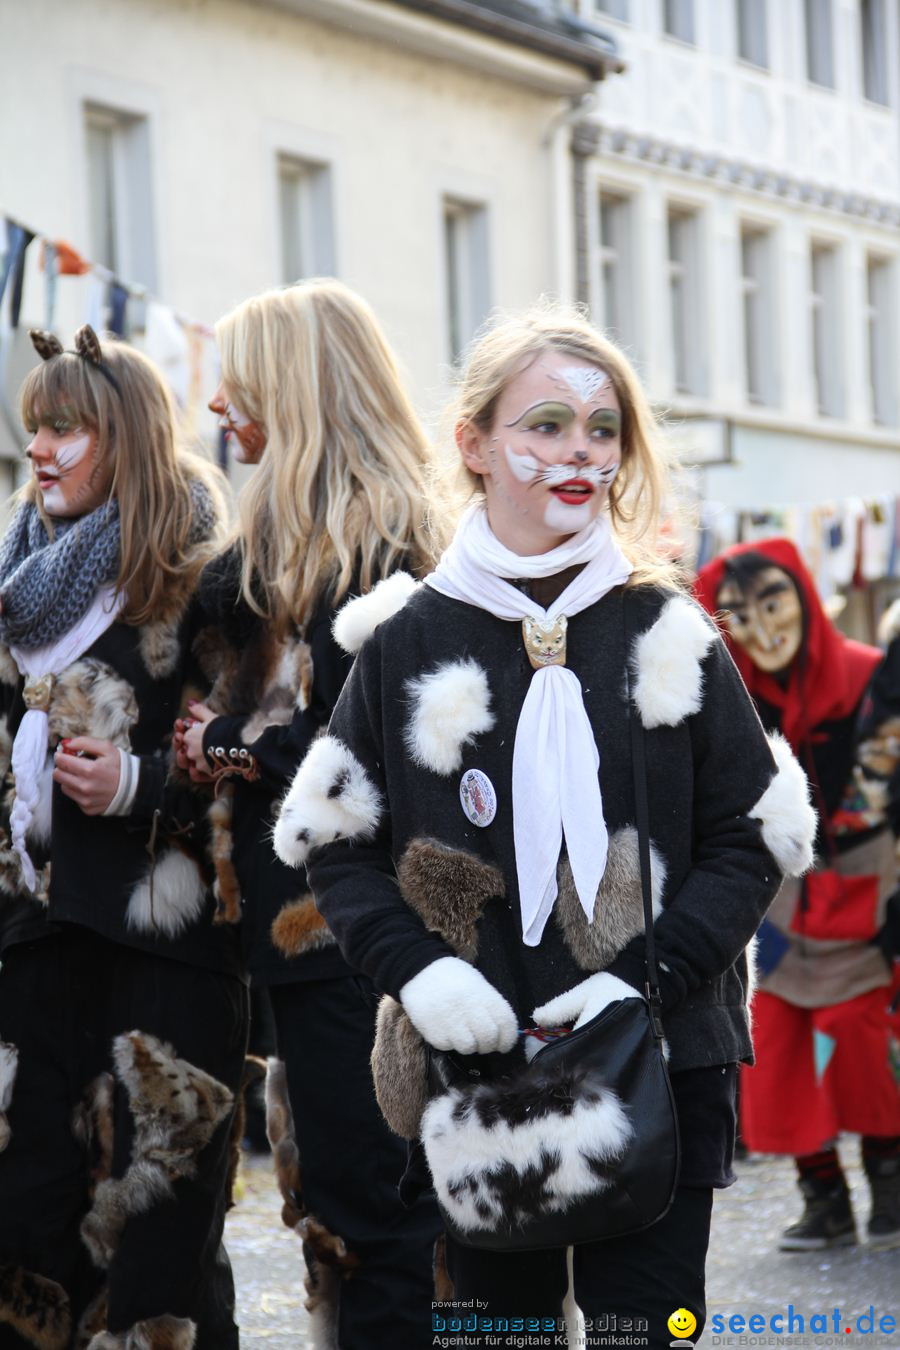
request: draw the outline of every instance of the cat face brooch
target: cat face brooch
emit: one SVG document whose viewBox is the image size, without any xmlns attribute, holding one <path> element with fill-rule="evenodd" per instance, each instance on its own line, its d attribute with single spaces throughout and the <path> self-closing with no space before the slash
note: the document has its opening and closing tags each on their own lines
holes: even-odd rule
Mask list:
<svg viewBox="0 0 900 1350">
<path fill-rule="evenodd" d="M 567 619 L 564 614 L 554 620 L 544 619 L 524 618 L 522 624 L 523 640 L 530 664 L 535 669 L 541 669 L 551 665 L 566 665 L 566 641 Z"/>
</svg>

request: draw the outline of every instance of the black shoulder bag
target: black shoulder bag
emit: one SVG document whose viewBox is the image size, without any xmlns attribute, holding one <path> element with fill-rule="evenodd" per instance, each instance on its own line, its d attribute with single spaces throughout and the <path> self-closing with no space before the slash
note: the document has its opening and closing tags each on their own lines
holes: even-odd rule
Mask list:
<svg viewBox="0 0 900 1350">
<path fill-rule="evenodd" d="M 646 1000 L 633 998 L 614 1003 L 586 1025 L 543 1046 L 527 1064 L 489 1082 L 451 1052 L 429 1051 L 429 1098 L 420 1132 L 445 1227 L 456 1242 L 471 1247 L 502 1251 L 555 1248 L 617 1237 L 652 1225 L 666 1214 L 674 1197 L 679 1168 L 679 1144 L 676 1111 L 665 1060 L 651 902 L 649 832 L 644 734 L 628 696 L 646 947 Z M 630 595 L 623 600 L 628 654 Z"/>
</svg>

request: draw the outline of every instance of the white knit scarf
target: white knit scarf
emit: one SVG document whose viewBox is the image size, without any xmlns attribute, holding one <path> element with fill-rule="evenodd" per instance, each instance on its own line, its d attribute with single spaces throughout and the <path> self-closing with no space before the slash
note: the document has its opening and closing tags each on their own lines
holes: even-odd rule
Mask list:
<svg viewBox="0 0 900 1350">
<path fill-rule="evenodd" d="M 26 835 L 40 801 L 41 779 L 47 757 L 49 725 L 46 711 L 31 707 L 26 712 L 18 728 L 12 749 L 11 765 L 15 781 L 15 797 L 10 816 L 10 824 L 13 848 L 20 860 L 24 881 L 31 892 L 36 889 L 35 869 L 27 850 Z M 53 642 L 39 648 L 9 647 L 20 673 L 28 679 L 38 679 L 44 676 L 56 676 L 81 657 L 114 622 L 125 598 L 115 595 L 114 587 L 106 586 L 98 590 L 86 613 L 64 634 Z"/>
<path fill-rule="evenodd" d="M 588 921 L 592 920 L 597 891 L 606 866 L 608 843 L 598 772 L 599 756 L 577 676 L 565 666 L 549 666 L 535 671 L 519 716 L 513 754 L 513 825 L 524 944 L 537 947 L 557 896 L 556 871 L 564 834 L 577 894 Z M 437 591 L 513 622 L 529 617 L 549 621 L 579 613 L 626 580 L 633 569 L 615 541 L 608 521 L 604 516 L 548 553 L 523 558 L 502 545 L 491 530 L 484 506 L 474 506 L 465 514 L 448 549 L 426 582 Z M 584 568 L 546 611 L 504 578 L 548 578 L 581 562 Z"/>
</svg>

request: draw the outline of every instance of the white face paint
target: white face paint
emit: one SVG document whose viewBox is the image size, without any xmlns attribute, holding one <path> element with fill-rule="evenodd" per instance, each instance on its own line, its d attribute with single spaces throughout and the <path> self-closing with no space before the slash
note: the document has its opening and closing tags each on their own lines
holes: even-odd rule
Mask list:
<svg viewBox="0 0 900 1350">
<path fill-rule="evenodd" d="M 538 554 L 556 546 L 562 539 L 588 526 L 599 515 L 621 462 L 621 410 L 615 388 L 603 369 L 563 353 L 549 351 L 508 382 L 499 396 L 492 425 L 481 451 L 489 520 L 497 538 L 522 555 Z"/>
<path fill-rule="evenodd" d="M 582 402 L 587 403 L 607 384 L 608 378 L 605 372 L 598 368 L 585 365 L 577 367 L 567 366 L 559 370 L 559 375 L 563 380 Z"/>
<path fill-rule="evenodd" d="M 62 417 L 49 424 L 38 426 L 28 450 L 44 509 L 49 515 L 64 518 L 74 518 L 92 511 L 106 499 L 111 473 L 109 457 L 99 460 L 96 433 L 81 427 L 69 428 Z"/>
<path fill-rule="evenodd" d="M 91 449 L 92 439 L 90 435 L 85 433 L 70 442 L 60 445 L 53 456 L 53 460 L 61 475 L 66 474 L 79 465 Z"/>
<path fill-rule="evenodd" d="M 580 504 L 569 504 L 557 499 L 552 499 L 548 504 L 544 513 L 544 522 L 548 527 L 566 535 L 576 532 L 587 527 L 595 516 L 595 512 L 589 502 Z"/>
</svg>

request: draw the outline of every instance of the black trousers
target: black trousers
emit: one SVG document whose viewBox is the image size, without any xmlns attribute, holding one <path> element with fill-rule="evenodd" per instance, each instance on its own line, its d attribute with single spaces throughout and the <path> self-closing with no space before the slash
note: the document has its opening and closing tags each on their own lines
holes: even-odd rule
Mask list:
<svg viewBox="0 0 900 1350">
<path fill-rule="evenodd" d="M 626 1334 L 652 1350 L 667 1350 L 674 1338 L 666 1325 L 670 1315 L 685 1306 L 697 1318 L 697 1328 L 689 1339 L 698 1340 L 706 1321 L 705 1270 L 712 1206 L 712 1190 L 680 1187 L 668 1215 L 649 1228 L 629 1236 L 575 1247 L 574 1252 L 574 1296 L 586 1319 L 587 1343 L 594 1346 L 613 1345 Z M 473 1299 L 482 1300 L 481 1316 L 561 1319 L 568 1282 L 565 1250 L 496 1254 L 462 1246 L 448 1238 L 447 1260 L 460 1316 L 471 1315 L 472 1309 L 460 1306 Z M 522 1329 L 508 1339 L 514 1345 Z"/>
<path fill-rule="evenodd" d="M 369 1062 L 374 1035 L 375 999 L 367 980 L 351 976 L 338 979 L 270 986 L 280 1056 L 285 1062 L 299 1153 L 304 1207 L 343 1242 L 360 1263 L 339 1285 L 336 1325 L 338 1350 L 415 1350 L 432 1344 L 431 1321 L 433 1245 L 442 1225 L 433 1198 L 425 1195 L 407 1209 L 399 1200 L 398 1185 L 407 1161 L 406 1144 L 387 1127 L 375 1099 Z"/>
<path fill-rule="evenodd" d="M 95 1268 L 79 1232 L 91 1204 L 92 1156 L 73 1130 L 73 1117 L 90 1082 L 113 1069 L 111 1050 L 115 1036 L 136 1030 L 170 1045 L 176 1055 L 235 1091 L 241 1079 L 247 1031 L 247 994 L 240 980 L 114 944 L 89 931 L 72 926 L 59 934 L 8 950 L 0 968 L 0 1039 L 17 1046 L 20 1058 L 9 1113 L 11 1140 L 0 1156 L 0 1267 L 14 1292 L 16 1270 L 54 1282 L 68 1298 L 73 1326 L 105 1282 L 108 1286 L 108 1329 L 121 1334 L 137 1322 L 166 1314 L 198 1322 L 197 1350 L 227 1350 L 238 1345 L 231 1271 L 221 1245 L 231 1117 L 225 1118 L 172 1187 L 172 1195 L 126 1217 L 107 1271 Z M 121 1178 L 132 1160 L 134 1125 L 125 1086 L 114 1076 L 112 1103 L 112 1177 Z M 18 1299 L 11 1310 L 0 1291 L 0 1349 L 39 1345 Z"/>
</svg>

